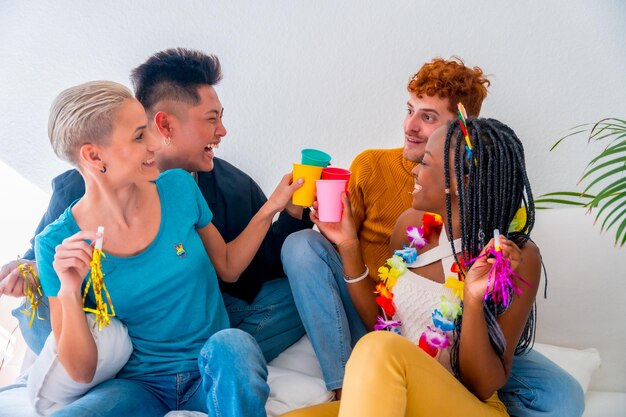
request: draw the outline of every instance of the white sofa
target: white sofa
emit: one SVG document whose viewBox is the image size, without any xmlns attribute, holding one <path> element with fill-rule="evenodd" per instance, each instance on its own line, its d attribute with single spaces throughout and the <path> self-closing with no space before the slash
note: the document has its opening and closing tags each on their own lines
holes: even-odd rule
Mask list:
<svg viewBox="0 0 626 417">
<path fill-rule="evenodd" d="M 548 298 L 543 300 L 543 287 L 538 291 L 538 314 L 537 349 L 552 359 L 577 378 L 586 392 L 586 404 L 585 417 L 626 417 L 626 361 L 623 356 L 626 339 L 626 326 L 621 322 L 626 316 L 626 304 L 623 299 L 626 292 L 626 274 L 623 269 L 625 249 L 613 248 L 611 236 L 600 236 L 598 229 L 593 227 L 591 217 L 576 209 L 559 209 L 539 212 L 533 237 L 541 249 L 548 274 Z M 319 367 L 309 342 L 306 337 L 281 355 L 270 364 L 269 380 L 271 391 L 267 407 L 268 415 L 275 416 L 294 408 L 332 399 L 332 394 L 325 390 Z M 25 389 L 18 389 L 0 394 L 0 416 L 37 416 L 28 404 Z M 205 416 L 201 413 L 171 412 L 166 417 Z"/>
</svg>

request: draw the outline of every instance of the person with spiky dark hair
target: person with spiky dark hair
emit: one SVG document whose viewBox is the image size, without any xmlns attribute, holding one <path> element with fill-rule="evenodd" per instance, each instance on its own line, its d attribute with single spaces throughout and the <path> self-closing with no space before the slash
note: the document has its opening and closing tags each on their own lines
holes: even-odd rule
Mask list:
<svg viewBox="0 0 626 417">
<path fill-rule="evenodd" d="M 213 214 L 212 221 L 226 242 L 233 241 L 240 234 L 267 200 L 259 185 L 245 173 L 214 154 L 227 132 L 223 123 L 223 108 L 214 87 L 223 78 L 219 58 L 195 50 L 176 48 L 158 52 L 132 71 L 131 78 L 137 99 L 145 108 L 149 129 L 165 138 L 164 143 L 155 154 L 156 164 L 160 171 L 181 168 L 193 174 L 202 194 Z M 263 354 L 265 361 L 269 362 L 304 335 L 304 329 L 296 309 L 288 282 L 284 275 L 280 252 L 284 239 L 293 232 L 313 227 L 306 210 L 290 203 L 271 226 L 249 266 L 239 275 L 235 283 L 229 276 L 229 282 L 220 279 L 220 287 L 231 325 L 253 335 Z M 77 170 L 70 170 L 53 179 L 53 193 L 48 209 L 37 228 L 36 235 L 59 217 L 68 206 L 84 194 L 85 187 L 83 179 Z M 47 320 L 35 320 L 32 328 L 28 328 L 28 317 L 16 310 L 13 314 L 19 319 L 23 334 L 30 349 L 36 353 L 40 352 L 51 330 L 45 298 L 38 311 Z M 21 283 L 17 274 L 17 263 L 13 262 L 2 268 L 0 279 L 4 293 L 22 297 Z M 34 251 L 32 247 L 23 257 L 34 262 Z"/>
</svg>

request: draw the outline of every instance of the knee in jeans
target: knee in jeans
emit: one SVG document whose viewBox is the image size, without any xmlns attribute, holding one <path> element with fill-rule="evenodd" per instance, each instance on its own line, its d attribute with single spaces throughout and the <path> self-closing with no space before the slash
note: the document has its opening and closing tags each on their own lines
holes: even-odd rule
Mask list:
<svg viewBox="0 0 626 417">
<path fill-rule="evenodd" d="M 201 358 L 208 362 L 218 358 L 220 362 L 229 361 L 233 363 L 240 360 L 248 360 L 250 355 L 254 355 L 259 349 L 257 343 L 253 337 L 246 332 L 239 329 L 224 329 L 211 336 L 205 343 L 200 353 Z"/>
<path fill-rule="evenodd" d="M 313 248 L 319 247 L 325 243 L 329 245 L 325 238 L 322 237 L 320 233 L 310 229 L 306 229 L 293 233 L 287 237 L 283 244 L 281 251 L 281 257 L 284 263 L 287 259 L 292 259 L 311 256 L 310 255 L 318 252 Z"/>
</svg>

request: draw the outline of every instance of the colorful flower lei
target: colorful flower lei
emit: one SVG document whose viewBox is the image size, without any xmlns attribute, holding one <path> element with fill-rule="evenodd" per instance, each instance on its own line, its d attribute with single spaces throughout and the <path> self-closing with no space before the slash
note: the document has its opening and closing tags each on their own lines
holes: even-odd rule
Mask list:
<svg viewBox="0 0 626 417">
<path fill-rule="evenodd" d="M 396 250 L 393 256 L 387 260 L 386 265 L 378 269 L 380 279 L 375 290 L 377 304 L 382 308 L 383 317 L 379 317 L 373 330 L 388 330 L 400 334 L 401 321 L 393 320 L 396 311 L 393 302 L 393 289 L 399 278 L 407 270 L 407 263 L 415 262 L 417 258 L 417 248 L 423 248 L 426 244 L 428 238 L 435 231 L 440 234 L 443 222 L 440 216 L 432 213 L 425 213 L 422 219 L 422 227 L 410 226 L 407 230 L 409 245 L 400 250 Z M 454 330 L 456 319 L 462 315 L 462 306 L 466 266 L 461 258 L 458 265 L 455 261 L 450 269 L 454 275 L 446 277 L 443 285 L 452 291 L 454 300 L 442 295 L 438 307 L 432 312 L 432 326 L 428 325 L 426 330 L 422 332 L 417 345 L 432 357 L 436 357 L 440 350 L 447 348 L 451 345 L 451 338 L 449 333 Z M 490 249 L 488 253 L 480 256 L 492 255 L 495 260 L 489 273 L 487 286 L 484 297 L 486 301 L 489 298 L 507 308 L 511 301 L 512 293 L 520 294 L 522 291 L 516 280 L 529 286 L 531 285 L 511 269 L 509 260 L 504 257 L 500 248 L 499 231 L 495 230 L 494 235 L 495 247 Z M 525 208 L 521 207 L 516 216 L 517 223 L 510 226 L 510 230 L 515 230 L 525 223 Z M 468 261 L 470 265 L 478 258 Z"/>
<path fill-rule="evenodd" d="M 378 269 L 380 281 L 376 286 L 376 302 L 382 309 L 384 317 L 379 316 L 377 323 L 374 327 L 375 330 L 388 330 L 400 334 L 401 321 L 393 320 L 395 313 L 392 288 L 396 285 L 398 279 L 407 269 L 406 263 L 415 262 L 418 256 L 417 251 L 425 246 L 428 239 L 433 233 L 441 233 L 443 222 L 441 216 L 431 213 L 425 213 L 422 218 L 422 226 L 418 227 L 412 226 L 408 227 L 406 231 L 410 246 L 405 246 L 400 250 L 396 250 L 393 256 L 387 260 L 386 265 Z M 439 350 L 447 348 L 451 343 L 450 338 L 447 333 L 454 329 L 454 320 L 461 315 L 462 308 L 460 302 L 463 296 L 463 281 L 456 277 L 452 276 L 446 278 L 445 286 L 452 290 L 457 300 L 451 300 L 445 296 L 441 296 L 441 301 L 437 309 L 432 313 L 433 325 L 429 325 L 420 337 L 418 345 L 431 356 L 436 356 Z M 460 272 L 460 268 L 454 263 L 453 272 Z"/>
</svg>

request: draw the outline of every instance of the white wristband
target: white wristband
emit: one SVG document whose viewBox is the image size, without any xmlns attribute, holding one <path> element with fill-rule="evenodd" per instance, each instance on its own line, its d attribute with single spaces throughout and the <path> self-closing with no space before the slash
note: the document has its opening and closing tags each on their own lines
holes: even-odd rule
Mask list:
<svg viewBox="0 0 626 417">
<path fill-rule="evenodd" d="M 367 265 L 366 264 L 366 269 L 364 273 L 361 275 L 357 277 L 352 278 L 345 275 L 344 276 L 344 281 L 349 284 L 357 283 L 357 282 L 361 281 L 367 277 L 368 277 L 369 273 L 369 269 Z"/>
</svg>

